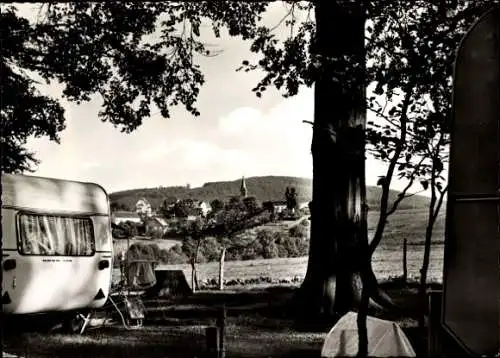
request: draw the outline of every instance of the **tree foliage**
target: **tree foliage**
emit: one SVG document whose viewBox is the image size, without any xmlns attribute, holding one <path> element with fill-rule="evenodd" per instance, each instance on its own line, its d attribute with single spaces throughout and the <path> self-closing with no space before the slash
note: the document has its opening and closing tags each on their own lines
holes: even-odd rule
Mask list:
<svg viewBox="0 0 500 358">
<path fill-rule="evenodd" d="M 259 98 L 269 86 L 276 87 L 286 97 L 296 95 L 302 85 L 311 86 L 321 78 L 338 101 L 342 99 L 342 110 L 359 110 L 356 95 L 367 80 L 373 90 L 364 106 L 377 117 L 367 128 L 368 147 L 374 156 L 388 163 L 387 172 L 378 180 L 382 190 L 379 227 L 370 248 L 371 254 L 380 241 L 387 217 L 406 196 L 406 190 L 390 206 L 388 202 L 390 184 L 394 175 L 408 179 L 409 189 L 416 180 L 423 186 L 443 190 L 445 156 L 427 148 L 445 148 L 453 55 L 460 39 L 468 27 L 494 0 L 427 0 L 388 2 L 374 1 L 350 2 L 355 7 L 363 3 L 367 13 L 366 65 L 348 55 L 331 55 L 318 50 L 325 41 L 318 41 L 313 13 L 314 7 L 328 2 L 286 2 L 289 10 L 282 22 L 290 32 L 283 42 L 271 27 L 260 26 L 259 21 L 268 3 L 227 2 L 97 3 L 64 3 L 44 5 L 38 22 L 32 24 L 12 10 L 2 11 L 2 38 L 9 39 L 1 56 L 2 82 L 2 97 L 7 99 L 2 110 L 2 165 L 9 171 L 27 170 L 35 163 L 35 157 L 23 147 L 30 136 L 47 136 L 56 141 L 65 121 L 63 109 L 59 102 L 38 94 L 32 73 L 47 81 L 57 81 L 62 84 L 65 99 L 78 103 L 99 95 L 103 102 L 100 118 L 127 133 L 136 129 L 156 110 L 167 119 L 173 106 L 182 105 L 190 114 L 197 115 L 196 98 L 205 79 L 196 61 L 199 56 L 213 55 L 200 40 L 201 21 L 209 22 L 216 37 L 224 26 L 231 35 L 251 40 L 251 51 L 261 56 L 255 63 L 244 59 L 239 71 L 263 70 L 263 77 L 252 90 Z M 221 236 L 241 230 L 252 219 L 235 207 L 239 205 L 235 200 L 205 232 Z M 321 169 L 314 172 L 325 174 L 330 154 L 339 154 L 340 162 L 350 155 L 329 144 L 336 142 L 335 119 L 313 127 L 316 133 L 329 133 L 327 143 L 323 148 Z M 317 256 L 326 270 L 339 241 L 328 243 L 338 226 L 312 236 L 311 240 L 323 255 Z M 315 195 L 324 203 L 324 198 L 338 196 L 339 201 L 347 197 L 346 193 L 323 186 Z M 337 33 L 335 39 L 343 48 L 351 38 Z M 347 234 L 342 240 L 350 247 L 356 247 L 354 235 Z M 325 287 L 328 272 L 316 281 L 316 288 Z M 316 212 L 317 222 L 327 222 L 327 214 Z M 334 259 L 348 257 L 340 252 Z M 304 15 L 299 22 L 297 13 Z M 343 132 L 340 138 L 350 137 Z"/>
<path fill-rule="evenodd" d="M 250 196 L 252 197 L 247 197 L 242 200 L 243 201 L 244 209 L 249 213 L 256 213 L 259 208 L 259 206 L 257 200 L 254 196 Z"/>
<path fill-rule="evenodd" d="M 191 215 L 194 215 L 195 207 L 194 203 L 192 199 L 183 199 L 185 200 L 180 200 L 175 203 L 173 208 L 174 214 L 176 217 L 181 218 L 186 218 Z"/>
<path fill-rule="evenodd" d="M 248 39 L 256 36 L 257 24 L 266 8 L 267 3 L 227 2 L 164 2 L 160 3 L 136 2 L 76 2 L 42 4 L 36 20 L 31 22 L 21 16 L 14 6 L 4 7 L 0 15 L 2 46 L 0 66 L 2 73 L 2 119 L 2 167 L 5 172 L 18 172 L 32 169 L 37 162 L 34 154 L 24 149 L 28 138 L 46 136 L 55 141 L 59 141 L 59 134 L 64 129 L 66 117 L 60 101 L 40 94 L 36 87 L 36 76 L 49 83 L 62 83 L 64 99 L 77 103 L 87 102 L 97 95 L 104 101 L 98 117 L 127 133 L 136 129 L 156 110 L 167 119 L 173 106 L 182 105 L 194 116 L 199 115 L 195 102 L 205 78 L 197 61 L 198 57 L 216 55 L 200 40 L 202 23 L 208 21 L 212 32 L 219 38 L 222 29 L 227 29 L 230 35 Z"/>
<path fill-rule="evenodd" d="M 216 213 L 224 209 L 225 205 L 225 204 L 222 200 L 218 199 L 215 199 L 210 202 L 210 205 L 213 213 Z"/>
<path fill-rule="evenodd" d="M 382 193 L 378 224 L 370 249 L 372 254 L 382 239 L 387 219 L 398 207 L 402 200 L 415 194 L 408 194 L 408 190 L 418 183 L 424 191 L 428 189 L 431 176 L 435 175 L 434 183 L 443 189 L 444 173 L 449 137 L 447 125 L 451 106 L 451 84 L 454 55 L 461 39 L 471 24 L 486 9 L 487 1 L 478 2 L 462 1 L 446 4 L 438 4 L 426 1 L 412 3 L 396 3 L 388 4 L 380 15 L 372 20 L 373 25 L 369 26 L 368 57 L 372 59 L 367 69 L 374 95 L 368 98 L 367 108 L 375 115 L 375 119 L 370 122 L 367 130 L 368 150 L 374 157 L 387 163 L 387 170 L 379 179 L 378 183 L 382 188 Z M 395 175 L 407 181 L 407 185 L 393 202 L 389 201 L 389 188 Z"/>
<path fill-rule="evenodd" d="M 439 1 L 421 0 L 409 2 L 389 2 L 369 1 L 364 3 L 367 12 L 366 67 L 362 74 L 356 71 L 350 58 L 325 58 L 317 54 L 314 20 L 312 14 L 315 4 L 288 2 L 289 10 L 284 24 L 290 31 L 285 41 L 279 41 L 278 36 L 269 29 L 261 29 L 250 49 L 262 57 L 254 62 L 243 60 L 240 71 L 263 70 L 264 75 L 253 90 L 259 96 L 270 86 L 276 87 L 285 97 L 296 95 L 301 85 L 312 86 L 320 76 L 331 75 L 334 81 L 343 78 L 343 91 L 349 92 L 361 76 L 366 76 L 370 94 L 367 98 L 366 109 L 375 116 L 366 127 L 367 150 L 373 157 L 387 163 L 387 171 L 379 177 L 378 185 L 382 188 L 379 225 L 375 239 L 371 243 L 369 250 L 373 253 L 381 239 L 388 216 L 394 212 L 405 198 L 414 195 L 407 192 L 418 181 L 424 190 L 428 189 L 432 171 L 438 169 L 437 186 L 444 188 L 444 174 L 449 138 L 447 134 L 447 120 L 451 104 L 451 79 L 455 51 L 466 30 L 494 1 L 447 0 Z M 392 202 L 389 197 L 392 180 L 395 175 L 408 181 L 406 187 Z M 435 146 L 439 142 L 440 155 L 435 156 L 426 148 Z M 333 74 L 324 74 L 324 68 L 333 68 Z M 300 12 L 302 21 L 298 20 Z"/>
</svg>

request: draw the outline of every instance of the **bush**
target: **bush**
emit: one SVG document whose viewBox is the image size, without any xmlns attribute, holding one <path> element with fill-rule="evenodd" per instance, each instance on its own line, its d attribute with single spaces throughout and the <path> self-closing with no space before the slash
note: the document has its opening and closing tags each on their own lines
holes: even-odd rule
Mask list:
<svg viewBox="0 0 500 358">
<path fill-rule="evenodd" d="M 201 239 L 197 260 L 198 263 L 219 261 L 222 249 L 225 245 L 226 249 L 225 261 L 264 259 L 301 257 L 308 255 L 309 245 L 308 224 L 303 225 L 301 224 L 292 228 L 287 232 L 276 232 L 273 230 L 260 230 L 256 232 L 248 231 L 244 234 L 231 237 L 208 237 Z M 182 264 L 189 263 L 194 251 L 196 250 L 197 240 L 186 236 L 181 245 L 174 246 L 167 251 L 163 250 L 159 254 L 161 262 L 167 264 Z"/>
<path fill-rule="evenodd" d="M 303 223 L 308 221 L 306 220 L 304 220 L 301 224 L 294 226 L 289 229 L 289 233 L 290 237 L 297 238 L 305 238 L 309 237 L 309 230 L 310 230 L 308 226 L 304 226 Z"/>
<path fill-rule="evenodd" d="M 172 247 L 168 250 L 163 249 L 160 253 L 160 262 L 164 264 L 184 264 L 189 262 L 188 258 L 182 250 L 181 244 L 180 246 L 179 244 Z"/>
<path fill-rule="evenodd" d="M 222 249 L 222 245 L 218 242 L 216 238 L 212 237 L 208 237 L 202 241 L 201 250 L 200 250 L 208 262 L 218 261 L 220 258 L 221 253 Z"/>
</svg>

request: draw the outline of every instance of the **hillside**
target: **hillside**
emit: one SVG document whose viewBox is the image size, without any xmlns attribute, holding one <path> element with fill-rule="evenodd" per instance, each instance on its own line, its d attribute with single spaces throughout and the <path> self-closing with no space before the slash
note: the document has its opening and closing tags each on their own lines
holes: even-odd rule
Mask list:
<svg viewBox="0 0 500 358">
<path fill-rule="evenodd" d="M 230 197 L 239 194 L 241 179 L 230 181 L 205 183 L 202 187 L 193 188 L 181 187 L 182 186 L 151 188 L 135 189 L 117 192 L 110 194 L 111 202 L 117 205 L 123 205 L 131 209 L 134 208 L 136 202 L 141 198 L 145 198 L 150 202 L 153 207 L 158 207 L 165 198 L 174 197 L 180 199 L 191 198 L 206 201 L 210 201 L 217 198 L 226 200 Z M 311 179 L 293 177 L 277 176 L 265 176 L 263 177 L 255 177 L 245 178 L 249 196 L 255 196 L 259 202 L 270 200 L 284 200 L 284 194 L 286 187 L 295 187 L 298 193 L 298 202 L 310 201 L 312 197 L 312 183 Z M 400 205 L 400 209 L 422 209 L 428 206 L 429 198 L 416 195 L 403 201 Z M 371 211 L 377 210 L 381 194 L 381 189 L 378 187 L 367 187 L 367 200 Z M 397 196 L 398 192 L 391 191 L 390 197 L 393 201 Z"/>
</svg>

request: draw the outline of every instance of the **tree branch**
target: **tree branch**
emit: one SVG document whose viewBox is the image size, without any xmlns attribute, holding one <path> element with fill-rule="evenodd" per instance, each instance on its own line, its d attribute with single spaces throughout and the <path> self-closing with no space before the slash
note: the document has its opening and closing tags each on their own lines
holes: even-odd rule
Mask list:
<svg viewBox="0 0 500 358">
<path fill-rule="evenodd" d="M 437 217 L 441 208 L 444 198 L 445 195 L 448 190 L 448 185 L 446 185 L 446 186 L 442 191 L 438 191 L 440 192 L 440 195 L 437 206 L 433 214 L 432 219 L 432 223 L 434 223 L 437 219 Z"/>
<path fill-rule="evenodd" d="M 374 252 L 381 240 L 385 226 L 387 218 L 388 200 L 391 180 L 394 173 L 395 167 L 401 153 L 406 143 L 406 127 L 407 113 L 413 92 L 414 84 L 417 80 L 415 74 L 407 83 L 405 87 L 405 96 L 403 102 L 401 120 L 401 127 L 400 140 L 391 161 L 390 161 L 385 178 L 386 178 L 382 186 L 382 192 L 381 203 L 379 213 L 380 213 L 376 231 L 373 240 L 370 242 L 369 247 L 370 256 L 372 256 Z"/>
<path fill-rule="evenodd" d="M 390 210 L 387 212 L 386 217 L 387 217 L 393 214 L 397 209 L 397 208 L 403 199 L 410 197 L 416 194 L 414 194 L 407 196 L 406 195 L 407 192 L 413 185 L 415 179 L 415 175 L 425 159 L 425 157 L 422 157 L 422 158 L 418 164 L 414 167 L 413 173 L 411 177 L 403 191 L 399 194 L 397 199 L 394 202 Z"/>
<path fill-rule="evenodd" d="M 280 26 L 281 26 L 286 19 L 287 17 L 291 15 L 294 9 L 294 5 L 293 3 L 290 9 L 280 20 L 276 25 L 271 28 L 270 28 L 269 32 L 273 32 L 275 30 Z"/>
</svg>

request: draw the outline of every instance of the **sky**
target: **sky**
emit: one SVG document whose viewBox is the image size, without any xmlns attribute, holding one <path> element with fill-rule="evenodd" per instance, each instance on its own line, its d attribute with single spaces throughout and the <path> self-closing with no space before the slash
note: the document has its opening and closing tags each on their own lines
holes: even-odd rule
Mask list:
<svg viewBox="0 0 500 358">
<path fill-rule="evenodd" d="M 207 182 L 233 180 L 246 176 L 280 175 L 312 178 L 312 159 L 310 151 L 312 135 L 312 126 L 302 121 L 313 121 L 313 88 L 302 88 L 296 96 L 286 99 L 275 90 L 267 90 L 260 99 L 251 90 L 263 74 L 258 72 L 235 72 L 243 60 L 252 58 L 248 42 L 223 34 L 220 39 L 206 37 L 208 41 L 222 51 L 218 56 L 199 60 L 206 79 L 198 98 L 197 106 L 202 115 L 194 118 L 182 107 L 172 109 L 170 119 L 163 119 L 158 113 L 145 121 L 142 126 L 131 134 L 122 133 L 110 124 L 101 122 L 97 115 L 100 109 L 101 103 L 98 97 L 89 102 L 78 105 L 62 101 L 67 117 L 66 129 L 61 133 L 61 143 L 57 144 L 44 138 L 29 139 L 28 148 L 36 152 L 41 163 L 33 174 L 43 176 L 100 183 L 108 192 L 138 188 L 180 185 L 200 186 Z M 366 163 L 367 185 L 375 185 L 379 176 L 385 173 L 385 165 L 369 156 Z M 278 23 L 287 11 L 281 3 L 275 3 L 265 16 L 265 23 L 272 25 Z M 40 91 L 60 99 L 61 87 L 57 84 L 40 86 Z M 36 14 L 32 4 L 18 6 L 22 14 L 32 19 Z M 395 178 L 392 188 L 401 190 L 406 183 Z M 275 30 L 284 32 L 284 27 Z"/>
</svg>

